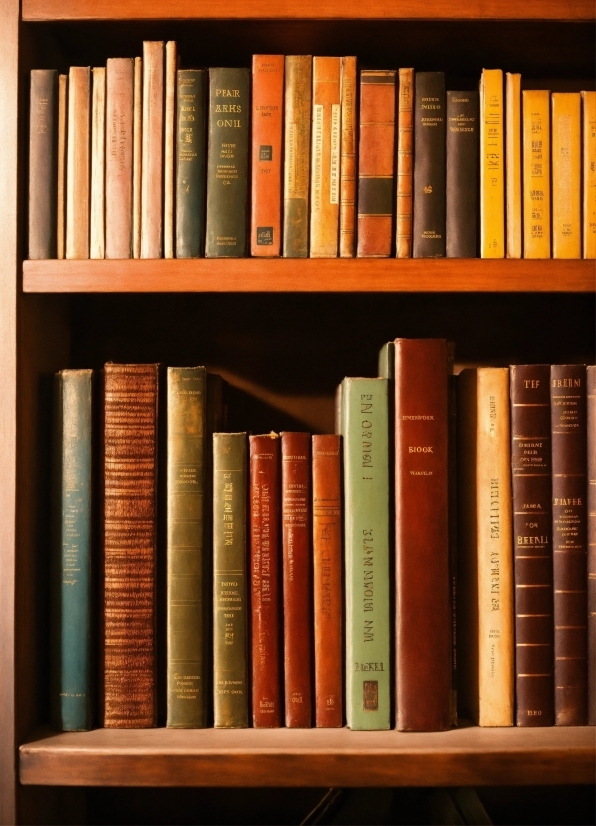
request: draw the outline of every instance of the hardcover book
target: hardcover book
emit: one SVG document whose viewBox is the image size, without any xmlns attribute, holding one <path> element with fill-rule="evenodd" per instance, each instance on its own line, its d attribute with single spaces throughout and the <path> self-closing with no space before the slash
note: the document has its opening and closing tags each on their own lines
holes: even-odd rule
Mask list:
<svg viewBox="0 0 596 826">
<path fill-rule="evenodd" d="M 66 259 L 89 259 L 90 198 L 90 67 L 71 67 L 69 72 L 68 93 L 66 207 Z"/>
<path fill-rule="evenodd" d="M 207 70 L 189 70 L 177 71 L 176 187 L 176 245 L 175 250 L 177 258 L 194 258 L 203 256 L 205 240 L 205 193 L 206 169 Z"/>
<path fill-rule="evenodd" d="M 474 91 L 458 92 L 449 90 L 446 95 L 446 161 L 447 165 L 446 180 L 446 256 L 453 258 L 475 258 L 477 253 L 478 229 L 478 193 L 479 187 L 478 164 L 479 143 L 478 130 L 478 93 Z"/>
<path fill-rule="evenodd" d="M 341 72 L 340 57 L 313 57 L 313 87 L 312 110 L 310 231 L 310 257 L 337 257 L 339 237 L 340 170 L 341 148 Z"/>
<path fill-rule="evenodd" d="M 356 195 L 356 165 L 357 117 L 357 58 L 353 56 L 341 57 L 341 147 L 340 170 L 340 210 L 339 253 L 340 257 L 349 258 L 354 257 L 355 253 Z"/>
<path fill-rule="evenodd" d="M 56 218 L 57 238 L 56 258 L 61 259 L 65 258 L 66 205 L 66 179 L 67 157 L 67 113 L 68 75 L 60 74 L 58 78 L 58 127 L 57 150 L 57 214 Z"/>
<path fill-rule="evenodd" d="M 553 93 L 551 97 L 552 173 L 552 258 L 581 258 L 581 100 L 580 93 Z"/>
<path fill-rule="evenodd" d="M 28 258 L 33 259 L 56 258 L 57 159 L 58 115 L 58 76 L 56 70 L 31 70 L 29 129 L 29 191 Z"/>
<path fill-rule="evenodd" d="M 550 92 L 543 90 L 524 91 L 522 92 L 523 110 L 523 236 L 524 258 L 549 258 L 551 253 L 550 170 Z"/>
<path fill-rule="evenodd" d="M 164 258 L 174 258 L 174 197 L 176 130 L 176 92 L 177 70 L 177 46 L 175 41 L 168 41 L 165 46 L 165 95 L 164 118 L 164 208 Z"/>
<path fill-rule="evenodd" d="M 522 174 L 521 151 L 521 74 L 506 72 L 505 106 L 506 126 L 506 163 L 505 167 L 506 185 L 506 258 L 521 258 L 522 252 Z"/>
<path fill-rule="evenodd" d="M 413 200 L 412 196 L 413 180 L 413 115 L 414 93 L 414 70 L 410 68 L 399 69 L 397 160 L 397 197 L 396 220 L 396 258 L 409 258 L 412 254 L 412 226 Z"/>
<path fill-rule="evenodd" d="M 285 82 L 284 105 L 285 110 L 284 133 L 284 171 L 283 256 L 291 258 L 303 258 L 308 256 L 310 166 L 311 105 L 312 93 L 312 55 L 287 55 L 285 59 Z"/>
<path fill-rule="evenodd" d="M 132 222 L 133 212 L 132 195 L 133 173 L 133 105 L 134 83 L 134 63 L 132 58 L 111 58 L 106 63 L 106 159 L 105 182 L 105 257 L 112 259 L 132 258 Z"/>
<path fill-rule="evenodd" d="M 415 78 L 414 124 L 414 167 L 413 190 L 414 211 L 413 226 L 413 257 L 444 257 L 446 248 L 446 123 L 445 119 L 446 109 L 445 76 L 443 72 L 417 72 Z"/>
<path fill-rule="evenodd" d="M 596 91 L 582 91 L 582 181 L 583 201 L 582 224 L 582 254 L 584 258 L 596 258 Z"/>
<path fill-rule="evenodd" d="M 164 41 L 144 41 L 143 47 L 142 100 L 142 140 L 140 214 L 140 258 L 161 258 L 163 249 L 163 215 L 164 129 Z"/>
<path fill-rule="evenodd" d="M 91 173 L 90 236 L 90 258 L 101 259 L 105 258 L 105 140 L 106 126 L 105 122 L 106 102 L 106 70 L 102 67 L 92 69 L 92 90 L 91 149 Z"/>
<path fill-rule="evenodd" d="M 133 92 L 133 211 L 132 221 L 133 243 L 133 258 L 141 258 L 141 202 L 143 127 L 143 58 L 135 56 L 134 61 Z"/>
<path fill-rule="evenodd" d="M 596 726 L 596 366 L 587 366 L 587 462 L 588 484 L 587 496 L 588 518 L 588 660 L 588 725 Z"/>
<path fill-rule="evenodd" d="M 503 258 L 505 251 L 505 225 L 504 124 L 503 73 L 501 69 L 484 70 L 481 76 L 479 97 L 480 105 L 480 257 L 485 258 Z"/>
</svg>

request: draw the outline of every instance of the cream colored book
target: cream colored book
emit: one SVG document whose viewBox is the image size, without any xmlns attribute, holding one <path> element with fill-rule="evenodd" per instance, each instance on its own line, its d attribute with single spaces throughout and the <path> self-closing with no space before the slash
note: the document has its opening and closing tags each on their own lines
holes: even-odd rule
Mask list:
<svg viewBox="0 0 596 826">
<path fill-rule="evenodd" d="M 592 259 L 596 258 L 596 91 L 582 91 L 583 117 L 583 143 L 582 147 L 583 167 L 582 173 L 583 181 L 583 219 L 582 223 L 583 235 L 583 246 L 582 251 L 583 257 Z"/>
<path fill-rule="evenodd" d="M 65 259 L 65 213 L 66 205 L 65 201 L 66 181 L 66 149 L 67 109 L 68 75 L 60 74 L 58 78 L 58 147 L 57 170 L 57 259 Z"/>
<path fill-rule="evenodd" d="M 505 253 L 505 218 L 504 129 L 503 72 L 499 69 L 484 69 L 480 80 L 480 115 L 481 119 L 480 138 L 480 249 L 482 258 L 503 258 Z"/>
<path fill-rule="evenodd" d="M 553 258 L 581 259 L 581 100 L 580 93 L 553 93 L 551 98 L 552 174 L 552 250 Z"/>
<path fill-rule="evenodd" d="M 522 176 L 521 153 L 521 74 L 507 72 L 506 79 L 505 104 L 506 108 L 506 163 L 505 167 L 506 179 L 506 258 L 521 258 L 522 252 Z"/>
<path fill-rule="evenodd" d="M 164 41 L 143 41 L 143 88 L 141 190 L 141 259 L 161 259 L 163 250 L 163 224 L 164 116 Z"/>
<path fill-rule="evenodd" d="M 164 258 L 174 258 L 174 150 L 175 128 L 176 92 L 177 49 L 175 41 L 167 41 L 165 49 L 165 86 L 164 161 Z"/>
<path fill-rule="evenodd" d="M 91 175 L 90 258 L 102 260 L 105 256 L 105 115 L 106 93 L 106 68 L 92 68 L 92 112 L 91 135 Z"/>
<path fill-rule="evenodd" d="M 67 143 L 66 219 L 66 259 L 89 259 L 89 234 L 90 212 L 89 208 L 90 180 L 90 67 L 70 67 L 69 79 Z"/>
<path fill-rule="evenodd" d="M 523 147 L 523 250 L 524 258 L 549 258 L 551 254 L 550 238 L 551 224 L 550 191 L 550 91 L 542 90 L 522 91 Z"/>
<path fill-rule="evenodd" d="M 133 235 L 133 258 L 140 258 L 141 250 L 141 192 L 142 138 L 142 90 L 143 68 L 142 58 L 136 57 L 134 61 L 133 113 L 133 215 L 132 219 Z"/>
</svg>

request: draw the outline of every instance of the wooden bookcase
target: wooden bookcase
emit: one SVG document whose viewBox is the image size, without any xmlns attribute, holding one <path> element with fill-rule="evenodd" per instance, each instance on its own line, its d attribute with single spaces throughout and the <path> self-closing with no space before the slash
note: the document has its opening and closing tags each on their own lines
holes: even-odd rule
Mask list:
<svg viewBox="0 0 596 826">
<path fill-rule="evenodd" d="M 187 0 L 0 0 L 0 191 L 3 200 L 0 239 L 0 823 L 46 822 L 51 799 L 56 822 L 63 822 L 58 786 L 380 786 L 593 783 L 595 729 L 480 729 L 470 726 L 442 734 L 362 733 L 329 730 L 221 731 L 108 731 L 56 735 L 47 728 L 49 375 L 63 367 L 100 367 L 107 359 L 210 365 L 257 398 L 251 425 L 268 429 L 295 425 L 323 432 L 332 426 L 334 385 L 345 375 L 374 375 L 378 346 L 393 336 L 444 336 L 456 341 L 458 363 L 563 362 L 594 361 L 594 261 L 359 260 L 293 261 L 25 261 L 27 196 L 28 74 L 31 68 L 105 65 L 106 57 L 141 54 L 142 39 L 176 39 L 186 65 L 248 65 L 251 53 L 357 54 L 362 65 L 447 70 L 449 88 L 472 88 L 484 66 L 522 72 L 526 86 L 564 90 L 594 89 L 594 20 L 591 0 L 288 0 L 231 0 L 224 4 Z"/>
</svg>

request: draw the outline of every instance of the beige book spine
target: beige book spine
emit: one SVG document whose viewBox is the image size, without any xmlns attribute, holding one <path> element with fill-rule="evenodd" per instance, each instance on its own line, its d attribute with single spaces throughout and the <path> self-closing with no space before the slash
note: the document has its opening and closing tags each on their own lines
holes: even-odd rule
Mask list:
<svg viewBox="0 0 596 826">
<path fill-rule="evenodd" d="M 582 228 L 583 240 L 582 253 L 584 258 L 596 259 L 596 91 L 582 91 L 583 119 L 582 163 L 583 191 L 583 213 Z"/>
<path fill-rule="evenodd" d="M 66 181 L 67 111 L 68 76 L 62 73 L 58 78 L 58 147 L 57 170 L 57 259 L 65 259 L 65 219 L 66 203 L 65 199 Z"/>
<path fill-rule="evenodd" d="M 524 258 L 549 258 L 551 254 L 550 239 L 551 222 L 550 192 L 550 92 L 542 89 L 522 92 L 523 142 L 523 244 Z"/>
<path fill-rule="evenodd" d="M 504 136 L 503 72 L 499 69 L 483 69 L 480 85 L 480 114 L 481 118 L 480 139 L 480 246 L 482 258 L 503 258 L 505 251 L 505 223 Z"/>
<path fill-rule="evenodd" d="M 133 112 L 133 214 L 132 218 L 133 238 L 133 258 L 141 258 L 141 194 L 142 160 L 142 98 L 143 76 L 143 65 L 142 58 L 136 57 L 134 61 Z"/>
<path fill-rule="evenodd" d="M 167 41 L 165 51 L 165 124 L 164 147 L 164 258 L 174 258 L 174 150 L 175 128 L 176 92 L 177 49 L 175 41 Z"/>
<path fill-rule="evenodd" d="M 106 94 L 106 68 L 92 68 L 92 115 L 91 138 L 91 195 L 90 240 L 90 258 L 102 260 L 105 256 L 105 116 Z"/>
<path fill-rule="evenodd" d="M 338 253 L 340 185 L 341 125 L 340 60 L 335 57 L 313 57 L 313 81 L 311 151 L 311 202 L 310 225 L 310 257 L 336 257 Z"/>
<path fill-rule="evenodd" d="M 414 94 L 414 68 L 401 68 L 399 72 L 397 154 L 397 193 L 396 216 L 396 258 L 409 258 L 412 254 L 412 215 L 413 157 L 413 116 Z"/>
<path fill-rule="evenodd" d="M 552 218 L 552 258 L 581 259 L 581 98 L 579 93 L 553 93 L 551 98 Z"/>
<path fill-rule="evenodd" d="M 522 176 L 521 153 L 521 74 L 507 72 L 506 77 L 505 106 L 506 110 L 506 257 L 519 259 L 522 255 Z"/>
<path fill-rule="evenodd" d="M 69 79 L 67 143 L 66 226 L 66 259 L 89 259 L 89 227 L 90 213 L 89 209 L 90 179 L 90 67 L 70 67 Z"/>
<path fill-rule="evenodd" d="M 164 41 L 145 41 L 143 45 L 143 95 L 142 140 L 141 201 L 141 258 L 156 259 L 162 257 L 163 243 L 163 169 L 164 165 L 163 150 L 164 122 Z"/>
<path fill-rule="evenodd" d="M 357 121 L 356 112 L 357 90 L 357 58 L 353 56 L 341 57 L 341 176 L 339 253 L 341 258 L 350 258 L 355 256 L 355 221 L 356 199 L 356 129 Z"/>
</svg>

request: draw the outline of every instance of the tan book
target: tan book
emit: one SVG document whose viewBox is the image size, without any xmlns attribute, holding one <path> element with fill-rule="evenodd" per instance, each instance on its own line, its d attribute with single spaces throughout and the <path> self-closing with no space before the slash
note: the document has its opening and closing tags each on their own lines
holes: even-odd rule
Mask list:
<svg viewBox="0 0 596 826">
<path fill-rule="evenodd" d="M 521 153 L 521 74 L 506 72 L 506 79 L 505 103 L 506 107 L 506 164 L 505 168 L 506 178 L 506 258 L 521 258 L 522 252 L 522 176 Z"/>
<path fill-rule="evenodd" d="M 311 140 L 311 199 L 310 222 L 310 257 L 338 257 L 338 247 L 340 186 L 341 133 L 341 103 L 340 58 L 332 57 L 313 57 L 312 131 Z"/>
<path fill-rule="evenodd" d="M 412 192 L 413 170 L 413 117 L 414 95 L 414 68 L 399 69 L 397 154 L 397 192 L 396 225 L 396 258 L 409 258 L 412 254 Z"/>
<path fill-rule="evenodd" d="M 551 98 L 552 174 L 552 258 L 581 258 L 581 97 L 579 93 L 553 93 Z"/>
<path fill-rule="evenodd" d="M 69 75 L 67 146 L 66 222 L 66 259 L 89 259 L 89 232 L 90 212 L 89 208 L 90 184 L 90 67 L 71 67 Z"/>
<path fill-rule="evenodd" d="M 102 67 L 92 69 L 92 112 L 91 135 L 91 204 L 90 227 L 90 258 L 102 260 L 105 256 L 105 117 L 106 95 L 106 70 Z"/>
<path fill-rule="evenodd" d="M 524 91 L 522 92 L 523 128 L 523 250 L 524 258 L 549 258 L 551 253 L 550 242 L 550 116 L 550 91 L 542 90 Z"/>
<path fill-rule="evenodd" d="M 133 197 L 132 232 L 133 258 L 141 258 L 141 183 L 142 161 L 142 92 L 143 70 L 142 58 L 136 57 L 134 61 L 133 114 Z"/>
<path fill-rule="evenodd" d="M 480 249 L 482 258 L 503 258 L 505 250 L 504 149 L 503 73 L 501 69 L 483 70 L 480 83 Z"/>
<path fill-rule="evenodd" d="M 164 160 L 163 149 L 164 125 L 164 41 L 144 41 L 143 46 L 143 100 L 142 133 L 141 188 L 141 258 L 158 258 L 162 257 L 163 239 L 163 176 Z"/>
<path fill-rule="evenodd" d="M 177 50 L 176 41 L 167 41 L 165 49 L 165 124 L 164 147 L 164 258 L 174 258 L 174 152 L 175 130 Z"/>
<path fill-rule="evenodd" d="M 583 186 L 583 213 L 582 228 L 583 240 L 582 253 L 584 258 L 596 259 L 596 91 L 581 91 L 583 107 L 582 168 Z"/>
<path fill-rule="evenodd" d="M 356 188 L 357 105 L 357 58 L 353 56 L 341 57 L 341 149 L 340 170 L 341 174 L 340 195 L 340 214 L 339 251 L 340 257 L 347 258 L 354 257 L 355 253 Z"/>
<path fill-rule="evenodd" d="M 312 55 L 286 55 L 285 62 L 284 117 L 283 228 L 283 256 L 291 258 L 303 258 L 308 256 L 308 248 L 310 161 L 310 137 L 312 78 Z"/>
<path fill-rule="evenodd" d="M 65 196 L 66 190 L 66 170 L 67 160 L 66 156 L 67 136 L 67 110 L 68 76 L 62 73 L 58 78 L 58 146 L 57 169 L 57 259 L 65 259 L 65 220 L 66 202 Z"/>
<path fill-rule="evenodd" d="M 132 254 L 132 199 L 133 155 L 133 104 L 134 64 L 132 58 L 113 58 L 107 60 L 106 75 L 106 178 L 105 184 L 106 196 L 105 202 L 106 240 L 105 258 L 120 259 L 130 258 Z"/>
</svg>

